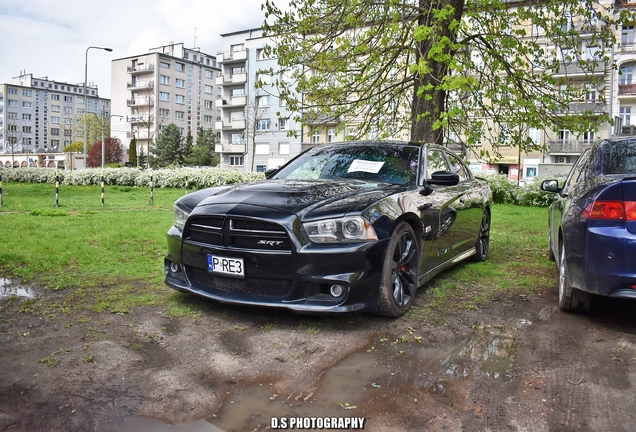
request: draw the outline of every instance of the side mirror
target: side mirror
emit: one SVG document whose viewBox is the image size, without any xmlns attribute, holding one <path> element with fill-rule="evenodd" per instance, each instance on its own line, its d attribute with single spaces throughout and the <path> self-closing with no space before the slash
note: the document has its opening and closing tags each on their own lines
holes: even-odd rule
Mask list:
<svg viewBox="0 0 636 432">
<path fill-rule="evenodd" d="M 427 181 L 428 184 L 436 185 L 449 186 L 453 186 L 459 184 L 460 178 L 458 174 L 453 172 L 445 171 L 437 171 L 432 174 L 432 178 Z"/>
<path fill-rule="evenodd" d="M 541 185 L 541 189 L 548 192 L 553 192 L 557 193 L 561 191 L 562 190 L 559 186 L 557 180 L 544 180 Z"/>
<path fill-rule="evenodd" d="M 270 178 L 277 170 L 278 169 L 267 169 L 264 173 L 266 178 Z"/>
</svg>

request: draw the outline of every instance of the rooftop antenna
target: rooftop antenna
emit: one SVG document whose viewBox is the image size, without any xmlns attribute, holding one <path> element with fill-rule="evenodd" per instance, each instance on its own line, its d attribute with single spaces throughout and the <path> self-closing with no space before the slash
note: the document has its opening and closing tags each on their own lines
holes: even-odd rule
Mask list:
<svg viewBox="0 0 636 432">
<path fill-rule="evenodd" d="M 197 38 L 196 33 L 197 29 L 198 28 L 194 27 L 194 37 L 193 35 L 194 40 L 193 49 L 198 49 L 197 46 Z"/>
</svg>

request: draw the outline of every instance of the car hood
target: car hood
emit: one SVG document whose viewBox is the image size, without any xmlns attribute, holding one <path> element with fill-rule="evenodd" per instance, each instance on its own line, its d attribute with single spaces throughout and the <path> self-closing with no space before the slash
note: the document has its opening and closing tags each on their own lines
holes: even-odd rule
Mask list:
<svg viewBox="0 0 636 432">
<path fill-rule="evenodd" d="M 373 203 L 405 187 L 382 183 L 368 183 L 360 181 L 298 180 L 266 180 L 261 182 L 236 185 L 221 189 L 216 188 L 209 191 L 214 193 L 199 203 L 198 208 L 204 211 L 202 207 L 221 205 L 227 208 L 227 205 L 244 205 L 281 210 L 296 214 L 303 220 L 308 220 L 341 215 L 351 212 L 362 211 Z"/>
</svg>

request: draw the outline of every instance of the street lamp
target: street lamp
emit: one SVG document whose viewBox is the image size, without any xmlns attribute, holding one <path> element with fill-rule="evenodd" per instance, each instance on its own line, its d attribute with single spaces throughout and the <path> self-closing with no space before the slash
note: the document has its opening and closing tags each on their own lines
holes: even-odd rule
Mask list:
<svg viewBox="0 0 636 432">
<path fill-rule="evenodd" d="M 102 147 L 101 160 L 101 168 L 103 169 L 105 166 L 105 137 L 104 133 L 105 123 L 104 117 L 105 119 L 105 114 L 103 110 L 102 109 L 101 116 L 101 121 L 100 119 L 97 115 L 97 113 L 93 113 L 101 128 Z M 117 117 L 121 119 L 124 117 L 120 115 L 111 115 L 108 117 L 112 118 L 113 117 Z M 110 120 L 109 123 L 110 125 Z"/>
<path fill-rule="evenodd" d="M 88 104 L 87 83 L 87 71 L 88 51 L 91 49 L 99 49 L 107 51 L 112 53 L 112 48 L 91 46 L 86 49 L 85 62 L 85 68 L 84 91 L 84 106 L 85 104 L 84 113 L 84 164 L 84 168 L 88 167 L 87 166 L 87 113 Z"/>
</svg>

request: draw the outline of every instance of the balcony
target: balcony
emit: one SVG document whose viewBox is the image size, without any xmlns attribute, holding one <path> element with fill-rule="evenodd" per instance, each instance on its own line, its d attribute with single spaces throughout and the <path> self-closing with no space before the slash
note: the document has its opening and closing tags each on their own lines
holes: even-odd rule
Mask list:
<svg viewBox="0 0 636 432">
<path fill-rule="evenodd" d="M 128 107 L 139 106 L 152 106 L 154 105 L 154 101 L 152 99 L 148 98 L 144 98 L 142 99 L 135 99 L 127 100 L 127 105 Z"/>
<path fill-rule="evenodd" d="M 246 153 L 246 144 L 226 143 L 222 143 L 220 144 L 215 144 L 215 153 Z"/>
<path fill-rule="evenodd" d="M 304 113 L 303 116 L 303 122 L 306 124 L 311 126 L 316 125 L 338 125 L 344 121 L 344 116 L 338 116 L 322 114 L 312 113 Z"/>
<path fill-rule="evenodd" d="M 566 63 L 561 63 L 558 73 L 554 76 L 585 76 L 591 74 L 596 75 L 601 74 L 605 74 L 606 68 L 605 62 L 599 62 L 595 65 L 592 64 L 592 62 L 584 62 L 587 63 L 583 68 L 580 63 L 581 62 L 574 61 Z"/>
<path fill-rule="evenodd" d="M 559 111 L 562 113 L 573 113 L 580 114 L 584 113 L 589 114 L 602 114 L 608 112 L 608 107 L 606 103 L 598 101 L 585 101 L 583 102 L 573 102 L 569 104 L 567 109 Z"/>
<path fill-rule="evenodd" d="M 246 125 L 245 119 L 243 118 L 241 119 L 232 119 L 231 121 L 225 120 L 216 122 L 214 127 L 218 130 L 220 129 L 227 130 L 241 130 L 245 129 Z"/>
<path fill-rule="evenodd" d="M 127 84 L 127 89 L 132 90 L 136 90 L 153 89 L 154 87 L 154 81 L 152 80 L 148 80 L 146 81 L 142 81 L 130 83 Z"/>
<path fill-rule="evenodd" d="M 152 64 L 141 64 L 133 67 L 127 67 L 127 72 L 130 74 L 139 74 L 151 72 L 154 72 L 154 65 Z"/>
<path fill-rule="evenodd" d="M 224 97 L 216 99 L 216 107 L 236 107 L 245 106 L 247 101 L 246 96 L 236 96 L 232 97 Z"/>
<path fill-rule="evenodd" d="M 247 73 L 236 73 L 234 74 L 224 74 L 216 78 L 216 84 L 218 85 L 239 84 L 243 84 L 247 82 Z"/>
<path fill-rule="evenodd" d="M 225 51 L 217 54 L 217 63 L 222 63 L 227 64 L 225 63 L 244 61 L 247 59 L 247 51 L 246 49 L 238 51 Z"/>
<path fill-rule="evenodd" d="M 130 139 L 134 138 L 143 140 L 148 139 L 149 135 L 149 131 L 137 131 L 135 132 L 127 132 L 127 138 Z"/>
<path fill-rule="evenodd" d="M 592 145 L 594 141 L 592 140 L 580 140 L 561 139 L 557 140 L 548 140 L 549 152 L 551 154 L 579 154 L 581 153 Z"/>
<path fill-rule="evenodd" d="M 636 84 L 619 84 L 618 87 L 618 96 L 636 96 Z"/>
<path fill-rule="evenodd" d="M 151 120 L 149 116 L 143 116 L 139 115 L 133 116 L 127 116 L 127 120 L 126 121 L 130 123 L 153 123 L 152 118 Z"/>
</svg>

